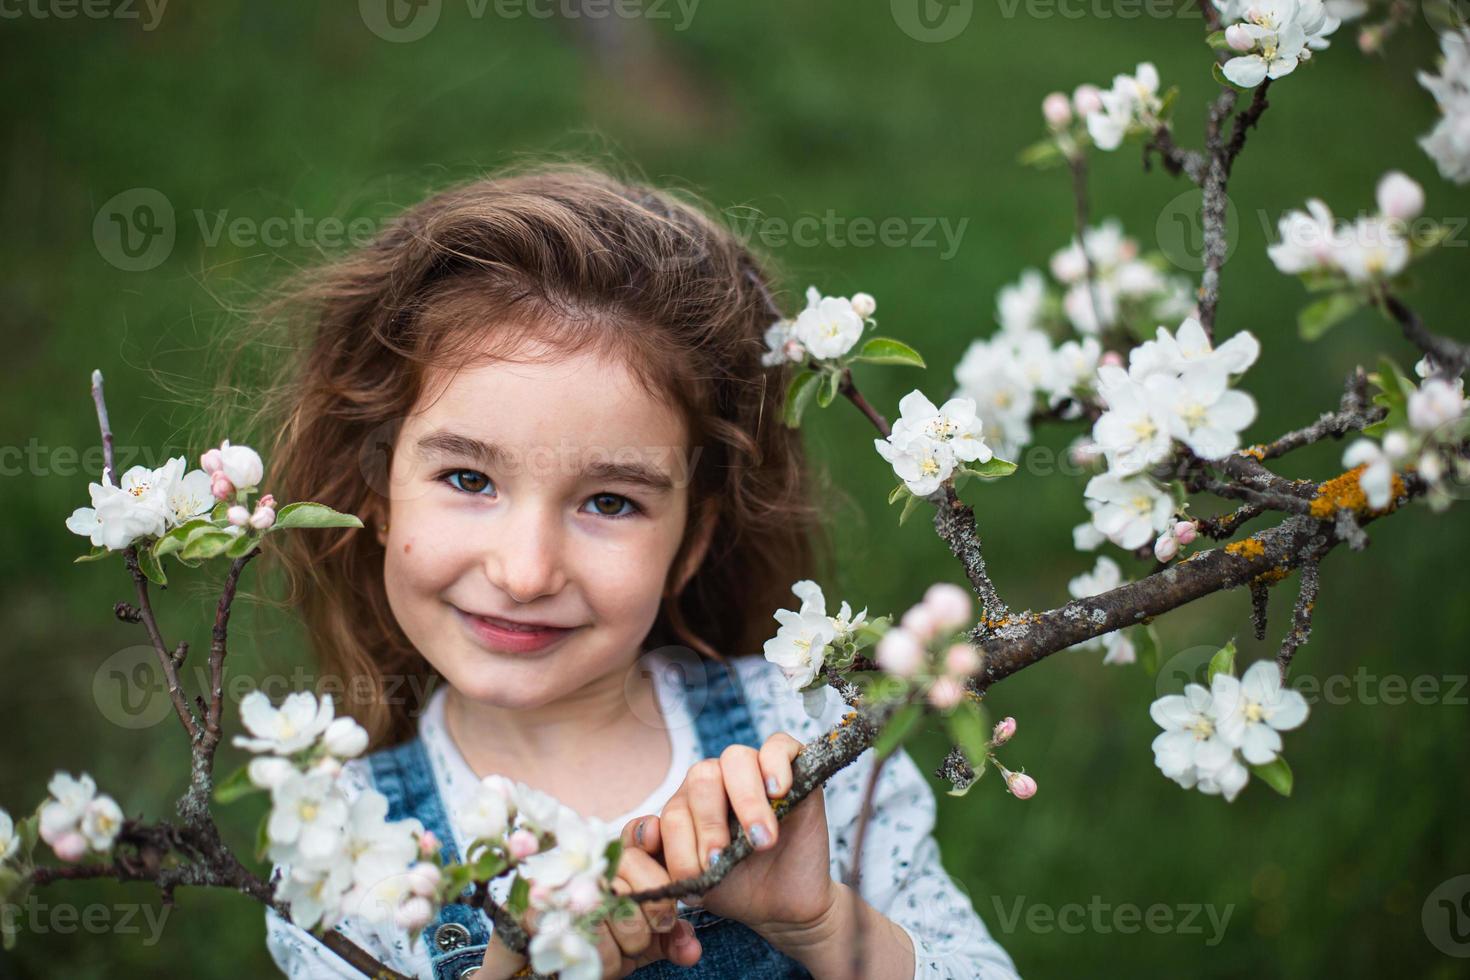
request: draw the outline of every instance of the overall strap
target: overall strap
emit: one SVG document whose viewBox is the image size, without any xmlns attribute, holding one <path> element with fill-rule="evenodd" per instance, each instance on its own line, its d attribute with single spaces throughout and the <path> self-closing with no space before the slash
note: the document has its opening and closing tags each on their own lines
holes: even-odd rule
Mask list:
<svg viewBox="0 0 1470 980">
<path fill-rule="evenodd" d="M 751 715 L 746 697 L 733 666 L 709 659 L 702 659 L 703 670 L 684 670 L 683 675 L 689 710 L 694 714 L 697 733 L 704 758 L 717 758 L 731 743 L 759 748 L 761 743 Z"/>
<path fill-rule="evenodd" d="M 460 860 L 450 822 L 436 783 L 433 769 L 421 739 L 416 736 L 405 743 L 373 753 L 368 758 L 374 785 L 388 800 L 388 821 L 416 818 L 441 841 L 441 857 L 446 863 Z M 426 943 L 435 978 L 457 978 L 472 966 L 479 966 L 490 939 L 488 922 L 483 912 L 464 904 L 446 904 L 423 931 L 422 940 Z M 466 886 L 465 894 L 473 893 L 473 886 Z"/>
</svg>

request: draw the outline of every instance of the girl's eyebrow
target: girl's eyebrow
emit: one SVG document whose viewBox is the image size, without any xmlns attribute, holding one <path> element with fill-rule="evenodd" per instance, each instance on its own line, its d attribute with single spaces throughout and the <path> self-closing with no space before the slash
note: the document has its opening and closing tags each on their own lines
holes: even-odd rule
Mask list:
<svg viewBox="0 0 1470 980">
<path fill-rule="evenodd" d="M 420 438 L 415 444 L 415 451 L 420 458 L 427 459 L 437 456 L 467 457 L 488 468 L 511 466 L 514 462 L 513 455 L 499 445 L 440 428 Z M 673 489 L 674 482 L 671 476 L 659 468 L 637 461 L 596 460 L 581 469 L 581 475 L 595 479 L 623 482 L 641 486 L 652 492 L 666 492 Z"/>
</svg>

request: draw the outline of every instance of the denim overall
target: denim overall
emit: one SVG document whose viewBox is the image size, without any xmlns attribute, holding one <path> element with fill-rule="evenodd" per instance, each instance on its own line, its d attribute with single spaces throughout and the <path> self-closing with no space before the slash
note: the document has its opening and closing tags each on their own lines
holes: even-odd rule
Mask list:
<svg viewBox="0 0 1470 980">
<path fill-rule="evenodd" d="M 702 908 L 689 908 L 678 913 L 692 925 L 703 949 L 699 962 L 690 968 L 682 968 L 664 959 L 640 968 L 628 976 L 642 980 L 689 978 L 693 980 L 811 980 L 811 975 L 800 963 L 782 954 L 743 923 L 713 914 Z M 367 756 L 375 786 L 388 800 L 388 821 L 415 817 L 442 842 L 441 856 L 449 863 L 460 859 L 424 746 L 417 736 L 406 742 Z M 702 670 L 681 670 L 703 758 L 717 758 L 730 743 L 759 748 L 760 742 L 737 678 L 731 668 L 712 660 L 701 659 Z M 423 931 L 435 980 L 453 980 L 473 976 L 483 960 L 492 928 L 486 913 L 463 904 L 449 904 Z"/>
</svg>

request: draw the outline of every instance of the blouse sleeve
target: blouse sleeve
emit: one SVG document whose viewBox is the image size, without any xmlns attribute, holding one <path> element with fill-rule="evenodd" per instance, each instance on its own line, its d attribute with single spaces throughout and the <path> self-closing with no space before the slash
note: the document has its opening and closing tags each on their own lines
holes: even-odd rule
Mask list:
<svg viewBox="0 0 1470 980">
<path fill-rule="evenodd" d="M 280 971 L 292 980 L 361 980 L 363 974 L 321 943 L 317 937 L 293 923 L 287 921 L 272 909 L 266 909 L 266 939 L 269 952 Z M 362 948 L 380 962 L 401 973 L 414 976 L 416 964 L 407 956 L 403 939 L 351 916 L 341 920 L 333 929 Z M 360 760 L 351 760 L 344 768 L 338 784 L 350 802 L 372 784 Z M 289 873 L 289 866 L 278 864 L 272 869 L 283 876 Z"/>
<path fill-rule="evenodd" d="M 868 903 L 906 931 L 914 945 L 916 980 L 946 980 L 950 979 L 1019 980 L 1013 962 L 984 926 L 963 886 L 945 871 L 934 831 L 937 800 L 928 782 L 910 756 L 900 748 L 884 764 L 874 795 L 874 806 L 864 839 L 859 892 Z M 807 701 L 791 693 L 776 666 L 754 656 L 741 666 L 748 696 L 768 731 L 786 731 L 805 743 L 820 737 L 853 709 L 828 685 Z M 852 864 L 852 850 L 863 795 L 874 764 L 875 753 L 870 748 L 824 785 L 834 880 L 845 880 Z"/>
</svg>

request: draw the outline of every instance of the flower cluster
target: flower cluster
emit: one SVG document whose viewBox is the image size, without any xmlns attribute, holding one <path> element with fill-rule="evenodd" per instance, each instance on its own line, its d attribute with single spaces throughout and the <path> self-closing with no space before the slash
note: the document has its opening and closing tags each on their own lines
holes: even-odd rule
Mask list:
<svg viewBox="0 0 1470 980">
<path fill-rule="evenodd" d="M 79 861 L 89 851 L 106 854 L 110 850 L 122 826 L 123 815 L 119 806 L 110 796 L 97 794 L 95 780 L 85 772 L 78 778 L 58 770 L 48 784 L 49 797 L 39 809 L 39 837 L 51 846 L 59 860 L 71 863 Z M 5 846 L 13 851 L 13 843 Z"/>
<path fill-rule="evenodd" d="M 1443 57 L 1440 75 L 1419 72 L 1418 80 L 1434 97 L 1443 116 L 1432 130 L 1418 141 L 1435 162 L 1442 177 L 1458 184 L 1470 183 L 1470 29 L 1442 32 L 1440 41 Z"/>
<path fill-rule="evenodd" d="M 1140 63 L 1133 75 L 1117 74 L 1110 89 L 1102 92 L 1090 87 L 1078 90 L 1077 99 L 1079 114 L 1084 120 L 1093 143 L 1101 150 L 1108 151 L 1116 149 L 1130 131 L 1151 131 L 1159 125 L 1158 115 L 1163 110 L 1163 102 L 1158 92 L 1160 81 L 1156 68 L 1152 63 Z"/>
<path fill-rule="evenodd" d="M 366 731 L 351 718 L 335 717 L 331 696 L 299 692 L 290 695 L 277 707 L 259 690 L 246 695 L 241 704 L 241 721 L 249 735 L 235 736 L 233 744 L 257 754 L 246 769 L 251 784 L 272 794 L 264 831 L 271 859 L 288 867 L 276 897 L 290 903 L 293 921 L 302 928 L 329 927 L 350 914 L 375 923 L 390 921 L 409 931 L 421 928 L 432 918 L 439 879 L 438 866 L 419 860 L 422 825 L 415 819 L 387 821 L 387 798 L 370 787 L 350 801 L 337 780 L 345 760 L 360 755 L 369 743 Z"/>
<path fill-rule="evenodd" d="M 1269 78 L 1274 80 L 1290 73 L 1302 62 L 1310 58 L 1313 51 L 1328 48 L 1328 38 L 1342 22 L 1330 14 L 1322 0 L 1214 0 L 1226 25 L 1224 36 L 1225 45 L 1238 54 L 1223 65 L 1223 73 L 1228 80 L 1241 87 L 1252 88 Z"/>
<path fill-rule="evenodd" d="M 847 354 L 857 344 L 876 309 L 876 301 L 867 293 L 857 293 L 852 298 L 824 296 L 813 286 L 807 289 L 807 307 L 792 321 L 778 320 L 767 329 L 764 338 L 767 349 L 761 360 L 765 366 L 775 366 L 786 362 L 803 363 L 808 357 L 818 360 L 834 360 Z"/>
<path fill-rule="evenodd" d="M 156 538 L 210 513 L 218 502 L 230 501 L 228 530 L 238 536 L 246 525 L 261 531 L 271 527 L 275 519 L 274 498 L 266 494 L 251 513 L 244 505 L 248 493 L 257 487 L 263 475 L 263 464 L 257 452 L 247 446 L 233 446 L 226 439 L 221 446 L 201 455 L 201 468 L 186 472 L 186 457 L 174 457 L 155 470 L 141 465 L 126 470 L 119 484 L 113 484 L 110 469 L 105 469 L 101 482 L 88 485 L 92 506 L 77 508 L 65 523 L 75 533 L 89 538 L 93 545 L 113 551 L 123 550 L 143 538 Z"/>
<path fill-rule="evenodd" d="M 1119 220 L 1110 218 L 1084 231 L 1081 243 L 1075 238 L 1051 257 L 1050 270 L 1055 278 L 1066 287 L 1061 306 L 1068 322 L 1082 335 L 1094 335 L 1124 322 L 1145 318 L 1152 321 L 1182 317 L 1193 310 L 1192 288 L 1183 277 L 1167 278 L 1161 273 L 1159 257 L 1141 258 L 1137 241 L 1125 235 Z M 1093 274 L 1091 284 L 1087 278 L 1089 259 Z"/>
<path fill-rule="evenodd" d="M 1376 189 L 1377 213 L 1339 224 L 1326 204 L 1317 198 L 1308 200 L 1305 211 L 1289 210 L 1278 222 L 1279 243 L 1268 246 L 1268 254 L 1278 270 L 1286 274 L 1339 277 L 1356 284 L 1373 283 L 1399 274 L 1412 259 L 1412 242 L 1407 225 L 1421 214 L 1425 201 L 1423 189 L 1407 175 L 1394 171 L 1381 178 Z"/>
<path fill-rule="evenodd" d="M 899 623 L 879 640 L 876 650 L 876 663 L 887 673 L 902 679 L 928 681 L 927 698 L 934 707 L 944 711 L 954 709 L 964 698 L 967 680 L 981 668 L 980 652 L 970 643 L 957 638 L 956 634 L 973 624 L 973 611 L 970 595 L 961 587 L 948 583 L 936 583 L 927 589 L 922 600 L 903 614 Z"/>
<path fill-rule="evenodd" d="M 1106 556 L 1099 556 L 1093 570 L 1072 578 L 1069 583 L 1069 593 L 1074 598 L 1087 598 L 1107 592 L 1122 585 L 1124 581 L 1121 569 L 1114 560 Z M 1105 651 L 1103 664 L 1130 664 L 1136 662 L 1136 649 L 1129 630 L 1118 630 L 1078 645 L 1078 649 L 1099 648 Z"/>
<path fill-rule="evenodd" d="M 471 800 L 456 813 L 456 818 L 474 838 L 467 855 L 471 861 L 492 860 L 526 880 L 530 906 L 538 911 L 536 931 L 528 950 L 533 968 L 539 973 L 570 978 L 600 978 L 601 964 L 597 948 L 596 923 L 606 914 L 617 863 L 617 831 L 601 820 L 585 817 L 539 790 L 494 774 L 482 780 Z"/>
<path fill-rule="evenodd" d="M 1152 743 L 1156 764 L 1163 774 L 1186 789 L 1195 788 L 1233 801 L 1250 777 L 1246 765 L 1260 766 L 1275 762 L 1283 746 L 1279 732 L 1299 727 L 1307 718 L 1308 706 L 1301 693 L 1283 687 L 1279 669 L 1274 661 L 1257 661 L 1238 679 L 1225 669 L 1213 675 L 1208 688 L 1196 683 L 1187 684 L 1183 694 L 1163 696 L 1151 704 L 1150 715 L 1163 730 Z"/>
<path fill-rule="evenodd" d="M 983 423 L 977 415 L 974 401 L 967 397 L 952 398 L 938 408 L 916 388 L 899 400 L 900 418 L 894 423 L 887 439 L 874 439 L 875 449 L 893 468 L 909 492 L 917 496 L 929 496 L 965 462 L 989 463 L 995 456 L 982 437 Z"/>
<path fill-rule="evenodd" d="M 1259 354 L 1259 344 L 1251 333 L 1243 331 L 1215 349 L 1196 319 L 1186 319 L 1173 335 L 1161 325 L 1154 339 L 1131 350 L 1127 370 L 1116 364 L 1104 364 L 1098 370 L 1098 390 L 1106 409 L 1093 426 L 1093 443 L 1107 460 L 1109 470 L 1090 479 L 1085 492 L 1092 513 L 1091 530 L 1080 529 L 1074 535 L 1079 548 L 1091 549 L 1106 539 L 1128 550 L 1136 549 L 1174 525 L 1172 499 L 1146 472 L 1168 458 L 1176 441 L 1203 459 L 1218 460 L 1237 449 L 1240 432 L 1254 421 L 1257 406 L 1249 395 L 1230 388 L 1231 381 L 1253 364 Z"/>
<path fill-rule="evenodd" d="M 1343 465 L 1350 468 L 1362 467 L 1357 479 L 1367 502 L 1373 509 L 1384 509 L 1394 496 L 1393 484 L 1395 468 L 1411 464 L 1428 485 L 1427 501 L 1434 510 L 1443 510 L 1452 501 L 1446 478 L 1462 481 L 1470 477 L 1470 468 L 1456 450 L 1466 434 L 1470 413 L 1462 378 L 1449 379 L 1436 372 L 1428 356 L 1416 364 L 1416 372 L 1422 380 L 1416 388 L 1404 379 L 1378 379 L 1387 389 L 1385 399 L 1392 406 L 1387 421 L 1396 423 L 1385 428 L 1379 441 L 1366 437 L 1355 440 L 1344 451 Z"/>
<path fill-rule="evenodd" d="M 805 710 L 813 717 L 820 716 L 825 699 L 824 682 L 819 675 L 830 656 L 835 666 L 850 665 L 857 652 L 875 639 L 875 629 L 882 629 L 883 620 L 866 622 L 866 607 L 854 616 L 848 601 L 842 601 L 837 616 L 829 616 L 826 611 L 826 600 L 820 586 L 812 580 L 802 580 L 793 584 L 792 591 L 802 602 L 798 610 L 778 609 L 773 615 L 780 625 L 775 636 L 766 641 L 763 648 L 765 659 L 779 666 L 792 692 L 803 694 Z"/>
</svg>

